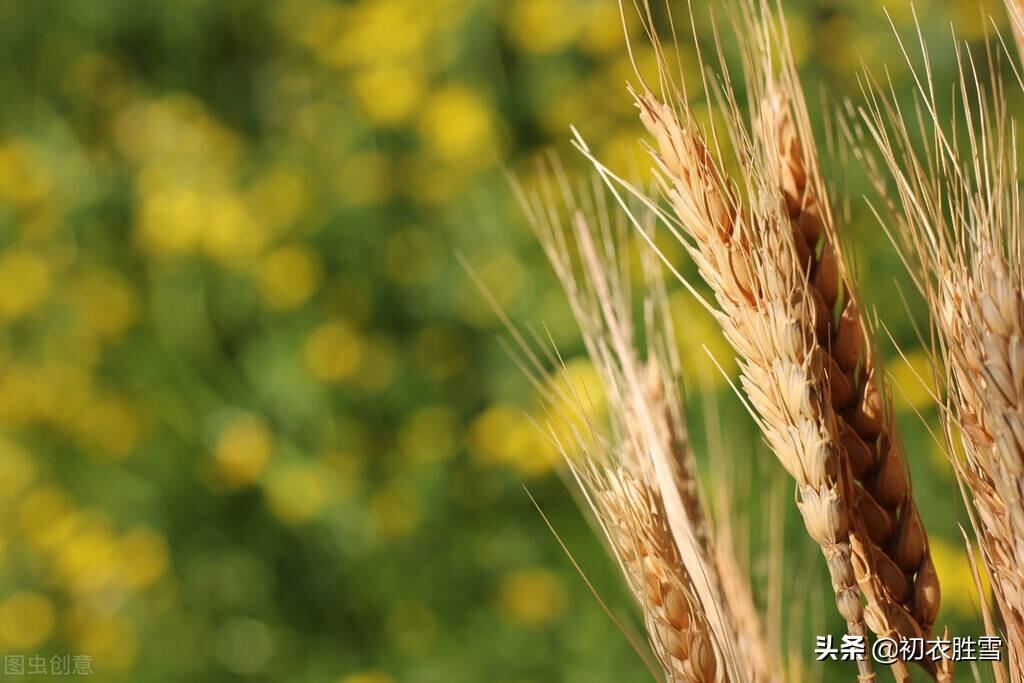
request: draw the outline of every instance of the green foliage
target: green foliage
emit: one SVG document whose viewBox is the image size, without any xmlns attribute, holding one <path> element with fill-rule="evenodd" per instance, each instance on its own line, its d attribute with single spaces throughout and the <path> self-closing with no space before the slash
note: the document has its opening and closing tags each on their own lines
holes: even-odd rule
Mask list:
<svg viewBox="0 0 1024 683">
<path fill-rule="evenodd" d="M 565 303 L 500 174 L 551 144 L 571 159 L 567 128 L 572 123 L 614 164 L 644 163 L 634 142 L 642 135 L 623 85 L 632 76 L 614 0 L 445 0 L 93 2 L 36 1 L 0 4 L 0 563 L 0 654 L 86 654 L 103 681 L 240 680 L 320 683 L 579 682 L 646 680 L 640 661 L 586 589 L 522 490 L 525 482 L 601 593 L 617 612 L 631 609 L 612 566 L 551 467 L 555 455 L 527 415 L 541 416 L 534 395 L 498 344 L 500 325 L 457 264 L 454 251 L 462 251 L 517 322 L 548 325 L 563 351 L 574 358 L 582 352 Z M 835 97 L 856 96 L 858 60 L 891 68 L 896 90 L 909 96 L 911 82 L 878 2 L 785 2 L 815 115 L 822 85 Z M 931 527 L 947 606 L 939 621 L 979 633 L 956 525 L 965 523 L 948 469 L 913 410 L 935 424 L 935 409 L 891 348 L 884 349 L 908 394 L 897 398 L 923 514 Z M 852 167 L 845 171 L 866 294 L 916 365 L 924 361 L 891 280 L 906 281 L 898 262 L 861 199 L 865 182 Z M 972 2 L 919 4 L 938 83 L 950 83 L 953 61 L 946 26 L 953 19 L 961 36 L 977 41 L 985 24 Z M 742 458 L 768 459 L 727 384 L 715 383 Z M 702 347 L 722 348 L 713 326 L 694 322 L 686 336 L 688 367 L 703 364 Z M 794 559 L 809 552 L 796 522 L 785 537 Z M 691 44 L 682 41 L 682 68 L 695 77 L 697 64 Z M 809 655 L 817 627 L 810 620 L 796 651 Z M 908 35 L 910 12 L 894 0 L 894 22 Z M 633 31 L 641 65 L 652 58 Z M 707 14 L 701 7 L 696 26 L 707 36 Z M 850 676 L 837 664 L 824 674 Z"/>
</svg>

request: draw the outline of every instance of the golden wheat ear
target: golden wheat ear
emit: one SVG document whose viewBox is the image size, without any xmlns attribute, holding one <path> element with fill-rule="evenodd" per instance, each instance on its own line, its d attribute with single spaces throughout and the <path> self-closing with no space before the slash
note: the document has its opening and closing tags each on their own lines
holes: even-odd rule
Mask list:
<svg viewBox="0 0 1024 683">
<path fill-rule="evenodd" d="M 574 431 L 569 441 L 553 433 L 640 606 L 652 647 L 669 681 L 782 681 L 777 657 L 765 643 L 760 618 L 751 603 L 737 599 L 752 592 L 735 559 L 728 563 L 730 588 L 743 585 L 741 594 L 724 594 L 721 555 L 696 474 L 696 464 L 686 428 L 677 354 L 660 265 L 649 252 L 642 257 L 644 276 L 643 335 L 636 333 L 627 252 L 632 229 L 621 210 L 611 210 L 599 179 L 574 188 L 555 161 L 540 176 L 545 179 L 539 192 L 518 191 L 527 214 L 565 290 L 604 391 L 610 424 L 604 429 L 592 424 Z M 639 205 L 629 209 L 648 232 L 655 223 Z"/>
<path fill-rule="evenodd" d="M 673 214 L 660 216 L 682 240 L 717 299 L 717 318 L 741 359 L 741 384 L 773 451 L 797 483 L 798 503 L 808 531 L 825 554 L 839 610 L 853 635 L 866 636 L 865 621 L 878 635 L 922 636 L 930 631 L 938 606 L 938 581 L 929 557 L 927 536 L 912 497 L 907 467 L 891 424 L 891 406 L 868 350 L 870 345 L 835 232 L 812 145 L 803 101 L 784 30 L 765 3 L 741 3 L 737 31 L 745 46 L 748 89 L 763 110 L 753 126 L 741 115 L 727 72 L 718 78 L 715 94 L 739 172 L 734 181 L 726 173 L 715 128 L 709 144 L 664 60 L 661 65 L 662 95 L 645 90 L 634 94 L 641 120 L 654 139 L 654 156 L 661 187 Z M 905 666 L 899 661 L 893 667 L 898 680 L 910 680 Z M 873 677 L 869 661 L 858 662 L 861 679 Z M 579 144 L 610 182 L 619 182 Z"/>
<path fill-rule="evenodd" d="M 805 282 L 787 218 L 777 205 L 774 210 L 744 210 L 693 124 L 649 92 L 637 97 L 642 120 L 655 139 L 663 183 L 681 229 L 689 236 L 687 247 L 716 296 L 718 321 L 741 359 L 741 383 L 772 450 L 797 483 L 799 507 L 810 535 L 822 547 L 832 580 L 838 606 L 852 634 L 865 636 L 864 617 L 849 541 L 851 507 L 845 485 L 825 372 L 824 355 L 816 342 L 816 308 Z M 871 677 L 869 662 L 859 662 L 863 679 Z M 690 115 L 683 102 L 677 104 L 684 117 Z"/>
<path fill-rule="evenodd" d="M 858 132 L 859 151 L 881 192 L 891 235 L 927 305 L 934 338 L 933 361 L 944 384 L 947 404 L 941 412 L 950 453 L 964 452 L 965 461 L 951 458 L 963 482 L 974 529 L 1007 636 L 1011 680 L 1024 681 L 1024 472 L 1024 261 L 1024 245 L 1016 141 L 996 67 L 989 61 L 987 74 L 957 45 L 959 68 L 956 103 L 967 115 L 956 130 L 941 122 L 930 82 L 910 63 L 918 84 L 918 99 L 923 118 L 907 122 L 895 104 L 894 94 L 875 85 L 867 89 Z M 925 129 L 919 138 L 911 133 L 924 123 Z"/>
<path fill-rule="evenodd" d="M 765 10 L 747 33 L 763 38 L 750 42 L 759 47 L 760 75 L 765 130 L 764 163 L 775 162 L 774 171 L 788 211 L 796 244 L 816 303 L 835 315 L 825 315 L 817 340 L 827 355 L 829 381 L 844 459 L 855 484 L 853 488 L 855 527 L 869 556 L 858 558 L 858 579 L 867 598 L 869 627 L 879 635 L 930 636 L 939 608 L 940 584 L 931 558 L 926 530 L 914 499 L 908 466 L 894 419 L 891 399 L 877 358 L 875 335 L 863 318 L 853 266 L 842 249 L 843 236 L 829 201 L 795 64 L 781 17 L 774 21 Z"/>
<path fill-rule="evenodd" d="M 838 313 L 838 322 L 830 315 L 822 315 L 817 340 L 825 354 L 831 398 L 842 455 L 852 479 L 850 488 L 857 542 L 853 545 L 859 584 L 868 600 L 867 621 L 873 632 L 886 636 L 929 637 L 939 608 L 939 584 L 928 546 L 928 538 L 911 490 L 909 471 L 892 414 L 892 406 L 873 352 L 874 344 L 859 309 L 854 280 L 844 258 L 823 190 L 816 160 L 801 143 L 811 134 L 804 118 L 793 110 L 802 110 L 797 83 L 786 77 L 768 83 L 765 116 L 776 143 L 776 151 L 767 156 L 778 161 L 776 172 L 815 304 Z"/>
<path fill-rule="evenodd" d="M 743 207 L 736 188 L 700 133 L 686 101 L 680 98 L 671 106 L 649 91 L 635 94 L 640 117 L 656 143 L 655 154 L 661 186 L 675 216 L 660 216 L 675 234 L 685 235 L 683 242 L 719 302 L 715 314 L 740 358 L 743 384 L 757 420 L 775 454 L 797 482 L 798 504 L 811 537 L 818 542 L 826 559 L 839 608 L 852 634 L 865 636 L 864 616 L 849 541 L 850 511 L 838 449 L 821 351 L 816 342 L 816 309 L 804 281 L 788 220 L 779 202 L 767 206 L 758 198 L 778 193 L 775 186 L 766 194 L 761 175 L 750 171 L 742 178 L 750 208 Z M 580 147 L 607 179 L 612 176 L 580 142 Z M 869 661 L 858 662 L 862 680 L 872 679 Z M 747 137 L 737 131 L 732 140 L 738 149 L 747 145 Z"/>
</svg>

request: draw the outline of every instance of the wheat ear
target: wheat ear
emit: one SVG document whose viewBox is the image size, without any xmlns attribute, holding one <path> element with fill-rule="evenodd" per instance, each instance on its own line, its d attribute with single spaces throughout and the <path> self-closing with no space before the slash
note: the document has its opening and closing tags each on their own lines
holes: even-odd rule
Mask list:
<svg viewBox="0 0 1024 683">
<path fill-rule="evenodd" d="M 823 548 L 839 609 L 852 634 L 865 636 L 864 613 L 858 590 L 849 541 L 850 511 L 844 489 L 842 465 L 834 433 L 835 417 L 829 402 L 829 388 L 825 380 L 825 355 L 815 341 L 815 307 L 800 268 L 788 221 L 778 205 L 755 216 L 760 225 L 754 226 L 755 214 L 742 215 L 734 192 L 693 125 L 684 125 L 673 109 L 648 92 L 636 95 L 642 121 L 656 140 L 665 189 L 681 226 L 694 241 L 687 245 L 705 280 L 711 285 L 719 305 L 716 315 L 741 360 L 743 386 L 758 415 L 760 426 L 777 457 L 797 482 L 798 504 L 810 536 Z M 869 661 L 858 662 L 862 680 L 872 679 Z"/>
<path fill-rule="evenodd" d="M 765 666 L 769 659 L 756 613 L 733 614 L 734 601 L 724 596 L 716 562 L 719 555 L 697 483 L 695 459 L 689 444 L 677 380 L 679 364 L 669 322 L 661 266 L 648 254 L 645 259 L 648 292 L 644 308 L 646 325 L 646 359 L 642 361 L 633 330 L 628 273 L 624 269 L 615 244 L 620 242 L 601 196 L 602 186 L 597 180 L 588 191 L 574 192 L 556 166 L 555 180 L 544 185 L 559 188 L 561 197 L 521 194 L 529 217 L 567 293 L 590 356 L 600 376 L 609 407 L 611 428 L 608 436 L 593 428 L 574 431 L 572 444 L 559 443 L 644 613 L 650 643 L 670 681 L 779 681 L 778 669 Z M 581 268 L 575 269 L 566 234 L 570 233 Z M 620 214 L 616 214 L 620 232 L 628 226 Z M 741 636 L 748 643 L 742 648 L 735 646 Z"/>
<path fill-rule="evenodd" d="M 990 61 L 988 78 L 980 77 L 972 57 L 958 48 L 958 105 L 967 113 L 958 132 L 942 126 L 930 81 L 916 74 L 922 119 L 914 119 L 913 127 L 927 124 L 929 145 L 918 147 L 892 95 L 875 88 L 865 91 L 869 102 L 862 109 L 858 149 L 890 210 L 893 238 L 926 301 L 934 331 L 934 361 L 946 386 L 948 405 L 941 414 L 952 454 L 962 446 L 967 462 L 951 459 L 966 486 L 965 496 L 973 506 L 972 522 L 1005 626 L 1013 681 L 1024 681 L 1024 483 L 1024 247 L 1016 142 L 1007 113 L 1001 81 Z M 894 181 L 896 200 L 887 197 L 884 168 Z M 867 136 L 883 158 L 880 165 L 864 143 Z M 956 139 L 965 133 L 966 149 L 960 149 Z"/>
<path fill-rule="evenodd" d="M 788 107 L 777 99 L 767 112 L 768 130 L 751 136 L 743 129 L 726 76 L 722 97 L 731 116 L 729 134 L 741 164 L 748 207 L 743 208 L 732 185 L 695 125 L 684 95 L 675 91 L 663 60 L 660 78 L 663 89 L 674 93 L 672 107 L 648 91 L 635 95 L 643 123 L 654 137 L 662 185 L 675 213 L 676 223 L 693 241 L 685 243 L 719 302 L 719 321 L 742 359 L 742 384 L 758 414 L 769 444 L 798 483 L 799 506 L 811 536 L 820 544 L 827 559 L 840 612 L 854 635 L 866 635 L 858 582 L 867 597 L 869 626 L 880 634 L 922 635 L 934 620 L 938 602 L 938 582 L 927 556 L 927 539 L 911 498 L 905 465 L 890 434 L 882 438 L 887 418 L 876 379 L 860 363 L 865 332 L 851 296 L 834 331 L 826 297 L 835 302 L 840 293 L 841 271 L 833 245 L 827 245 L 820 260 L 811 249 L 824 235 L 826 212 L 816 203 L 821 194 L 808 192 L 808 166 Z M 766 63 L 769 11 L 761 6 L 762 23 L 753 27 L 754 61 L 761 69 Z M 856 484 L 853 465 L 862 476 L 872 474 L 870 496 Z M 888 543 L 901 568 L 871 540 Z M 877 454 L 873 454 L 858 432 L 874 437 Z M 872 677 L 869 662 L 859 662 L 861 678 Z M 910 676 L 899 662 L 893 669 L 902 681 Z M 854 430 L 837 411 L 844 410 L 860 429 Z M 906 607 L 918 608 L 916 620 Z M 859 368 L 863 379 L 853 383 Z"/>
<path fill-rule="evenodd" d="M 672 539 L 660 498 L 650 486 L 623 468 L 604 468 L 590 471 L 585 477 L 596 512 L 603 522 L 609 542 L 624 571 L 629 587 L 643 610 L 649 640 L 669 681 L 701 682 L 730 680 L 721 669 L 718 653 L 710 635 L 710 629 Z"/>
<path fill-rule="evenodd" d="M 815 303 L 826 311 L 841 310 L 837 325 L 830 314 L 820 315 L 816 339 L 826 354 L 828 378 L 842 452 L 856 483 L 853 501 L 860 528 L 871 542 L 860 545 L 869 554 L 857 576 L 868 599 L 867 619 L 872 630 L 883 635 L 892 630 L 908 638 L 929 636 L 939 608 L 939 581 L 929 553 L 928 539 L 912 494 L 908 469 L 892 416 L 892 407 L 872 352 L 872 345 L 858 305 L 853 281 L 836 241 L 835 227 L 822 190 L 817 164 L 802 142 L 810 137 L 805 117 L 793 114 L 804 109 L 796 85 L 787 76 L 771 84 L 766 116 L 775 134 L 780 184 Z M 870 571 L 878 578 L 878 598 L 864 584 Z"/>
<path fill-rule="evenodd" d="M 855 530 L 862 540 L 854 543 L 859 582 L 868 602 L 866 617 L 873 631 L 881 635 L 930 636 L 940 604 L 940 585 L 930 554 L 927 534 L 912 493 L 909 471 L 893 416 L 892 405 L 874 349 L 871 332 L 863 319 L 853 271 L 846 259 L 821 172 L 807 110 L 784 24 L 773 20 L 763 4 L 761 13 L 751 12 L 746 33 L 758 37 L 751 41 L 759 60 L 767 131 L 764 138 L 776 142 L 765 147 L 765 162 L 775 161 L 781 190 L 816 304 L 828 310 L 817 340 L 828 357 L 828 375 L 833 407 L 836 412 L 842 454 L 853 477 Z"/>
<path fill-rule="evenodd" d="M 1024 426 L 1024 315 L 1020 267 L 1009 268 L 1004 253 L 987 244 L 968 256 L 970 262 L 942 267 L 943 286 L 934 305 L 939 315 L 939 327 L 950 372 L 950 388 L 969 463 L 964 473 L 972 493 L 982 530 L 980 540 L 1011 648 L 1014 680 L 1024 680 L 1024 660 L 1024 540 Z"/>
</svg>

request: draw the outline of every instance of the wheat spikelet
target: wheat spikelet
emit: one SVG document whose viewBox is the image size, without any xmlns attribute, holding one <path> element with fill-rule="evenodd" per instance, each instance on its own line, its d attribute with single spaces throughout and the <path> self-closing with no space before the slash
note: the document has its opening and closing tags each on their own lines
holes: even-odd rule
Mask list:
<svg viewBox="0 0 1024 683">
<path fill-rule="evenodd" d="M 871 91 L 861 117 L 868 133 L 860 129 L 860 152 L 884 197 L 883 166 L 895 181 L 896 199 L 887 199 L 896 229 L 893 236 L 926 301 L 935 334 L 934 362 L 942 371 L 948 402 L 943 415 L 951 453 L 962 446 L 966 461 L 953 460 L 975 514 L 972 521 L 1006 632 L 1012 681 L 1024 681 L 1024 533 L 1024 410 L 1024 282 L 1022 274 L 1022 220 L 1015 144 L 1000 80 L 989 63 L 990 79 L 980 78 L 973 60 L 958 49 L 959 75 L 957 103 L 969 113 L 960 132 L 966 134 L 966 149 L 959 149 L 956 134 L 941 125 L 928 80 L 919 80 L 919 100 L 927 118 L 929 144 L 917 148 L 902 116 L 886 96 Z M 883 159 L 880 166 L 864 144 L 863 137 L 870 137 Z"/>
<path fill-rule="evenodd" d="M 838 325 L 829 314 L 819 316 L 818 342 L 826 353 L 832 405 L 837 414 L 840 446 L 856 483 L 854 503 L 858 519 L 871 543 L 860 546 L 871 556 L 864 568 L 872 566 L 882 590 L 877 600 L 869 599 L 869 619 L 884 621 L 871 626 L 879 634 L 891 628 L 903 636 L 928 637 L 939 608 L 939 583 L 930 555 L 927 536 L 911 491 L 909 476 L 900 441 L 891 418 L 891 402 L 881 384 L 868 335 L 840 249 L 834 245 L 835 230 L 818 182 L 820 176 L 812 155 L 805 152 L 801 139 L 808 139 L 808 133 L 799 134 L 791 102 L 801 111 L 800 94 L 793 81 L 785 77 L 771 92 L 766 115 L 776 136 L 781 187 L 815 304 L 829 311 L 840 307 Z M 863 584 L 865 572 L 857 573 Z"/>
<path fill-rule="evenodd" d="M 644 611 L 645 623 L 651 644 L 669 681 L 710 681 L 729 680 L 721 669 L 706 618 L 685 571 L 669 530 L 660 498 L 649 485 L 629 473 L 625 467 L 590 473 L 588 478 L 597 513 L 604 523 L 609 542 L 621 564 L 631 590 Z"/>
<path fill-rule="evenodd" d="M 555 182 L 546 182 L 547 196 L 520 194 L 527 213 L 566 291 L 590 357 L 597 368 L 609 406 L 610 437 L 591 426 L 573 432 L 573 444 L 559 443 L 643 612 L 650 643 L 669 681 L 779 681 L 779 667 L 767 648 L 747 582 L 733 559 L 728 565 L 721 561 L 726 551 L 716 547 L 697 481 L 694 456 L 689 443 L 677 381 L 679 363 L 669 322 L 661 266 L 648 254 L 644 259 L 649 293 L 645 302 L 646 360 L 642 360 L 633 331 L 628 272 L 618 256 L 617 239 L 596 179 L 591 192 L 573 192 L 559 167 L 555 166 Z M 570 231 L 583 272 L 577 275 L 565 234 Z M 719 566 L 730 567 L 728 588 L 737 594 L 725 595 Z M 566 206 L 571 217 L 564 219 L 558 206 Z M 561 189 L 560 200 L 552 196 L 551 186 Z M 620 234 L 629 226 L 619 215 Z"/>
</svg>

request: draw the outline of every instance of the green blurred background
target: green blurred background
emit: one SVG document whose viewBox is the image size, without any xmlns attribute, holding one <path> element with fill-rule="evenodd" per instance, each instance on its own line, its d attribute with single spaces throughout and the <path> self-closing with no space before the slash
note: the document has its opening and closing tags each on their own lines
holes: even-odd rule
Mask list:
<svg viewBox="0 0 1024 683">
<path fill-rule="evenodd" d="M 553 468 L 554 453 L 530 421 L 541 405 L 499 344 L 502 327 L 455 259 L 460 250 L 518 323 L 548 326 L 564 354 L 575 359 L 582 350 L 562 294 L 512 199 L 502 169 L 525 170 L 531 155 L 552 146 L 579 168 L 567 139 L 570 123 L 615 167 L 637 160 L 640 130 L 624 85 L 631 75 L 615 0 L 108 1 L 10 0 L 0 10 L 0 655 L 87 654 L 102 681 L 276 681 L 301 683 L 595 682 L 648 680 L 639 660 L 584 586 L 524 492 L 527 486 L 613 610 L 630 611 L 629 598 Z M 884 343 L 914 478 L 944 588 L 942 622 L 967 635 L 982 630 L 957 524 L 966 524 L 943 454 L 915 413 L 935 425 L 935 408 L 913 375 L 928 368 L 892 282 L 907 279 L 861 197 L 867 186 L 851 163 L 841 175 L 866 296 L 907 353 L 907 362 Z M 880 0 L 787 0 L 784 4 L 815 119 L 824 98 L 856 97 L 859 60 L 890 69 L 901 97 L 911 85 Z M 791 491 L 782 483 L 775 508 L 786 511 L 787 584 L 804 618 L 791 643 L 795 659 L 810 662 L 814 632 L 838 631 L 821 567 L 792 512 Z M 941 92 L 952 83 L 951 21 L 960 36 L 978 42 L 986 26 L 977 0 L 919 0 L 918 7 Z M 742 478 L 779 480 L 779 472 L 723 378 L 710 373 Z M 710 367 L 702 346 L 728 360 L 722 340 L 685 294 L 673 294 L 689 379 Z M 913 20 L 907 2 L 889 0 L 893 20 L 907 37 Z M 731 497 L 749 512 L 766 502 L 745 487 Z M 764 516 L 751 511 L 753 539 L 764 538 Z M 827 679 L 853 676 L 838 663 L 820 671 Z M 755 558 L 750 567 L 759 591 L 768 570 Z M 683 41 L 683 68 L 697 68 L 692 45 Z M 708 35 L 708 10 L 696 7 L 698 30 Z M 633 26 L 642 65 L 653 60 Z M 585 361 L 572 361 L 571 372 L 590 377 Z M 985 6 L 1005 26 L 1000 4 Z"/>
</svg>

